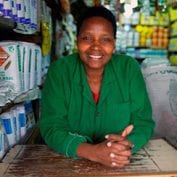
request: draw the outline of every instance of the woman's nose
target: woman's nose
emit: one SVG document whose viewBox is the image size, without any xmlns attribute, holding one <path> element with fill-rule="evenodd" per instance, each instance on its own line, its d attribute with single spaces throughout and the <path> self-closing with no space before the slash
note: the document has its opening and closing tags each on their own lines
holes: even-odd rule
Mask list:
<svg viewBox="0 0 177 177">
<path fill-rule="evenodd" d="M 100 42 L 98 41 L 100 40 L 94 40 L 91 47 L 94 49 L 99 49 L 101 46 Z"/>
</svg>

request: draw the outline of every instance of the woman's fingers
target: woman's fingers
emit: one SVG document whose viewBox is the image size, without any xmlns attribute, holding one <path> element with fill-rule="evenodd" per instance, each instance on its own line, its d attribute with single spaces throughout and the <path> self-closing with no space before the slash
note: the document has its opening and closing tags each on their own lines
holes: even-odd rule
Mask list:
<svg viewBox="0 0 177 177">
<path fill-rule="evenodd" d="M 108 146 L 106 147 L 111 147 L 112 145 L 117 146 L 115 145 L 119 146 L 118 149 L 120 150 L 131 149 L 133 146 L 133 144 L 127 140 L 125 139 L 121 141 L 116 141 L 114 140 L 113 142 L 112 138 L 110 142 L 109 140 L 106 145 Z"/>
<path fill-rule="evenodd" d="M 129 135 L 132 131 L 133 129 L 133 125 L 131 125 L 127 126 L 122 132 L 121 135 L 113 134 L 109 134 L 105 136 L 106 139 L 114 141 L 120 141 L 124 140 L 125 137 Z"/>
<path fill-rule="evenodd" d="M 125 139 L 126 138 L 120 135 L 114 134 L 110 134 L 108 135 L 107 135 L 104 137 L 108 140 L 117 141 L 121 141 Z"/>
<path fill-rule="evenodd" d="M 126 127 L 121 134 L 124 138 L 125 137 L 131 133 L 133 129 L 133 125 L 130 125 Z"/>
<path fill-rule="evenodd" d="M 111 160 L 111 166 L 116 167 L 122 167 L 130 163 L 130 160 L 131 152 L 130 148 L 124 145 L 119 143 L 111 142 L 111 144 L 110 144 L 111 146 L 107 146 L 110 148 L 110 152 L 109 157 Z M 106 143 L 109 144 L 110 142 Z"/>
<path fill-rule="evenodd" d="M 129 157 L 115 154 L 114 153 L 110 153 L 111 162 L 111 166 L 120 166 L 118 167 L 127 165 L 131 162 L 130 161 Z"/>
<path fill-rule="evenodd" d="M 109 166 L 119 168 L 123 167 L 128 164 L 129 164 L 130 160 L 129 160 L 131 155 L 131 151 L 129 147 L 125 145 L 120 143 L 120 142 L 105 141 L 99 144 L 93 146 L 95 147 L 94 153 L 95 151 L 94 156 L 94 161 L 96 161 L 107 166 Z"/>
</svg>

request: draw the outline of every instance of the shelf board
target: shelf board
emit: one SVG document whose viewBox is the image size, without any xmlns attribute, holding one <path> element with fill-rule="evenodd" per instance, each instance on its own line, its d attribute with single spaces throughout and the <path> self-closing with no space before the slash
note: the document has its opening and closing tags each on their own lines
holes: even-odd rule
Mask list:
<svg viewBox="0 0 177 177">
<path fill-rule="evenodd" d="M 0 29 L 1 31 L 12 30 L 16 27 L 16 24 L 13 20 L 9 18 L 5 18 L 0 16 Z"/>
<path fill-rule="evenodd" d="M 0 37 L 0 41 L 8 40 L 13 41 L 19 41 L 30 42 L 35 43 L 39 45 L 41 45 L 42 41 L 42 38 L 40 33 L 36 33 L 31 35 L 26 35 L 14 32 L 15 31 L 9 31 L 11 30 L 5 31 L 3 30 L 2 32 L 0 29 L 1 34 Z"/>
<path fill-rule="evenodd" d="M 32 42 L 37 44 L 41 44 L 42 43 L 42 39 L 41 34 L 40 32 L 37 32 L 33 34 L 23 34 L 15 32 L 14 33 L 14 29 L 15 29 L 17 25 L 16 24 L 12 19 L 8 18 L 0 17 L 0 33 L 1 33 L 0 37 L 0 41 L 7 40 L 23 41 L 28 42 Z"/>
<path fill-rule="evenodd" d="M 38 99 L 40 94 L 40 90 L 39 88 L 35 88 L 35 89 L 30 90 L 27 92 L 23 93 L 19 95 L 13 100 L 9 103 L 4 104 L 6 105 L 0 106 L 0 114 L 4 112 L 12 107 L 16 104 L 21 103 L 25 101 L 30 101 Z"/>
<path fill-rule="evenodd" d="M 37 125 L 37 124 L 33 127 L 28 129 L 26 135 L 17 143 L 20 144 L 35 144 L 39 142 L 40 142 L 41 136 L 40 135 L 40 131 Z"/>
</svg>

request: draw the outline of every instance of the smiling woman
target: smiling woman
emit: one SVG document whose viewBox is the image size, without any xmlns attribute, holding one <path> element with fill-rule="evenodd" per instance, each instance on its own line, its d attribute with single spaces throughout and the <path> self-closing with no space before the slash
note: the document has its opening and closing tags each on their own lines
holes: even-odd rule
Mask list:
<svg viewBox="0 0 177 177">
<path fill-rule="evenodd" d="M 94 17 L 90 18 L 82 24 L 82 26 L 78 35 L 78 39 L 77 44 L 79 52 L 80 57 L 84 64 L 87 73 L 91 73 L 88 70 L 96 69 L 100 71 L 100 75 L 98 76 L 102 76 L 103 74 L 105 64 L 111 59 L 111 56 L 115 47 L 115 42 L 114 35 L 111 23 L 105 19 L 101 17 Z"/>
<path fill-rule="evenodd" d="M 148 97 L 144 80 L 139 66 L 135 59 L 125 55 L 114 54 L 115 45 L 116 27 L 116 21 L 114 15 L 107 9 L 101 6 L 96 7 L 89 7 L 77 22 L 77 41 L 78 53 L 74 53 L 52 63 L 49 69 L 42 93 L 42 106 L 40 122 L 40 127 L 41 133 L 47 145 L 57 152 L 73 158 L 85 158 L 102 164 L 107 166 L 119 168 L 129 164 L 131 155 L 143 147 L 148 141 L 152 135 L 154 127 L 154 122 L 152 119 L 152 114 L 151 105 Z"/>
</svg>

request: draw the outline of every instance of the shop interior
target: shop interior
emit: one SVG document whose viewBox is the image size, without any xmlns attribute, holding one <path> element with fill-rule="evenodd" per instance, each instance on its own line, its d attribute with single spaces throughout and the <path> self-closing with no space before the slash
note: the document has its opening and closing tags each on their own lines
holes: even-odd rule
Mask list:
<svg viewBox="0 0 177 177">
<path fill-rule="evenodd" d="M 0 0 L 0 161 L 1 163 L 11 149 L 17 145 L 31 145 L 44 144 L 38 126 L 38 121 L 40 117 L 41 92 L 49 66 L 52 62 L 72 53 L 77 51 L 76 42 L 76 25 L 78 17 L 88 6 L 97 6 L 102 5 L 112 11 L 116 18 L 117 22 L 116 45 L 116 52 L 129 55 L 137 60 L 141 68 L 147 87 L 148 92 L 153 108 L 153 117 L 156 123 L 156 126 L 153 138 L 163 138 L 173 147 L 177 148 L 177 0 L 78 0 L 32 0 L 28 1 L 12 0 Z M 6 124 L 11 123 L 11 128 Z"/>
</svg>

